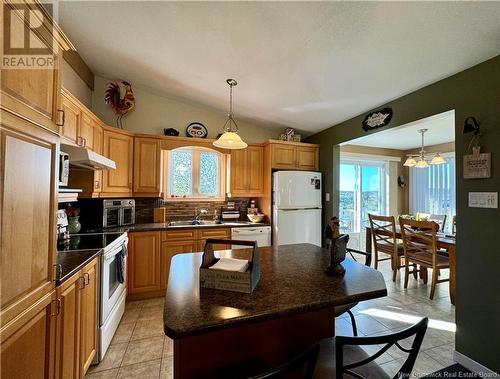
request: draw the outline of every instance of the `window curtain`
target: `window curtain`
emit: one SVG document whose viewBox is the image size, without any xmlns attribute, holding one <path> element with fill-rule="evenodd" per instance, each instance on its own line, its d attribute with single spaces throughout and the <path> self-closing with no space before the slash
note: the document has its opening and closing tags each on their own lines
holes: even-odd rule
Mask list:
<svg viewBox="0 0 500 379">
<path fill-rule="evenodd" d="M 456 213 L 456 196 L 455 173 L 455 156 L 446 156 L 447 163 L 439 165 L 431 165 L 426 169 L 410 167 L 410 213 L 415 214 L 418 212 L 434 214 L 446 214 L 447 218 L 445 230 L 450 231 L 453 217 Z"/>
</svg>

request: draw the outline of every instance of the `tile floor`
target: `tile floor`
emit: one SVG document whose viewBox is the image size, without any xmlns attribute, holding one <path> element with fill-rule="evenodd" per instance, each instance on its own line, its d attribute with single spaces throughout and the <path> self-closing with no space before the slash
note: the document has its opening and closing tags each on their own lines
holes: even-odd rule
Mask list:
<svg viewBox="0 0 500 379">
<path fill-rule="evenodd" d="M 403 275 L 398 274 L 396 283 L 392 282 L 389 261 L 381 262 L 379 269 L 383 274 L 388 288 L 388 297 L 359 303 L 354 309 L 359 335 L 378 335 L 397 331 L 414 323 L 424 316 L 429 317 L 430 321 L 414 370 L 415 376 L 422 376 L 452 364 L 455 332 L 455 308 L 450 303 L 447 283 L 438 284 L 434 301 L 429 299 L 430 286 L 415 280 L 411 276 L 407 290 L 403 288 Z M 162 322 L 163 312 L 163 297 L 127 303 L 126 311 L 104 360 L 98 365 L 91 367 L 85 377 L 90 379 L 107 378 L 172 378 L 173 352 L 172 340 L 164 335 Z M 375 361 L 392 377 L 402 365 L 405 356 L 394 346 Z M 347 314 L 336 319 L 336 333 L 340 335 L 353 335 L 349 318 Z M 369 354 L 374 352 L 374 346 L 366 349 Z M 449 274 L 444 269 L 441 274 L 445 277 Z"/>
</svg>

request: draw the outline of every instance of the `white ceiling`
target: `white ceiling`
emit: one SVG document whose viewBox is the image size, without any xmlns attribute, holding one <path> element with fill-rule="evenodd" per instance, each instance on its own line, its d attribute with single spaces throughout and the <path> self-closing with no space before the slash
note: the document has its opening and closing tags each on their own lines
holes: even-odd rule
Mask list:
<svg viewBox="0 0 500 379">
<path fill-rule="evenodd" d="M 430 146 L 455 141 L 455 124 L 454 111 L 451 111 L 433 116 L 397 127 L 375 133 L 347 142 L 346 144 L 351 145 L 386 148 L 401 150 L 408 150 L 421 147 L 421 135 L 417 130 L 424 129 L 428 129 L 424 136 L 425 146 Z"/>
<path fill-rule="evenodd" d="M 159 93 L 226 110 L 228 94 L 225 78 L 232 77 L 239 82 L 234 94 L 236 116 L 249 118 L 275 125 L 286 125 L 311 133 L 333 125 L 500 54 L 500 2 L 223 2 L 59 1 L 59 22 L 86 61 L 96 74 L 110 78 L 121 78 Z"/>
</svg>

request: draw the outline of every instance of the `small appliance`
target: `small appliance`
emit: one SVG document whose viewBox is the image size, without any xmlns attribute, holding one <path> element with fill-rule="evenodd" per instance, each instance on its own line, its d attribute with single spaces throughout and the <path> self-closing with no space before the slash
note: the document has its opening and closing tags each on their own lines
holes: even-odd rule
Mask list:
<svg viewBox="0 0 500 379">
<path fill-rule="evenodd" d="M 69 175 L 69 155 L 66 153 L 61 151 L 59 155 L 59 186 L 66 186 L 68 185 Z"/>
<path fill-rule="evenodd" d="M 131 225 L 135 223 L 135 199 L 118 199 L 114 200 L 108 199 L 103 201 L 103 228 L 120 226 Z"/>
<path fill-rule="evenodd" d="M 271 245 L 271 226 L 260 226 L 258 227 L 239 227 L 231 228 L 231 239 L 233 240 L 252 241 L 256 241 L 258 247 L 265 247 Z M 246 246 L 236 245 L 232 245 L 232 249 L 248 248 Z"/>
</svg>

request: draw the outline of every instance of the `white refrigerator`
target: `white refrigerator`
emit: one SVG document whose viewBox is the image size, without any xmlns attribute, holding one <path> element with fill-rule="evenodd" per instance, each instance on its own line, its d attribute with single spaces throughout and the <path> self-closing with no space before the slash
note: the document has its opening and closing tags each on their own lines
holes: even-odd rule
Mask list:
<svg viewBox="0 0 500 379">
<path fill-rule="evenodd" d="M 321 225 L 322 204 L 321 173 L 317 172 L 303 171 L 278 171 L 273 174 L 273 245 L 281 245 L 299 243 L 309 243 L 321 246 L 321 238 L 322 234 Z"/>
</svg>

